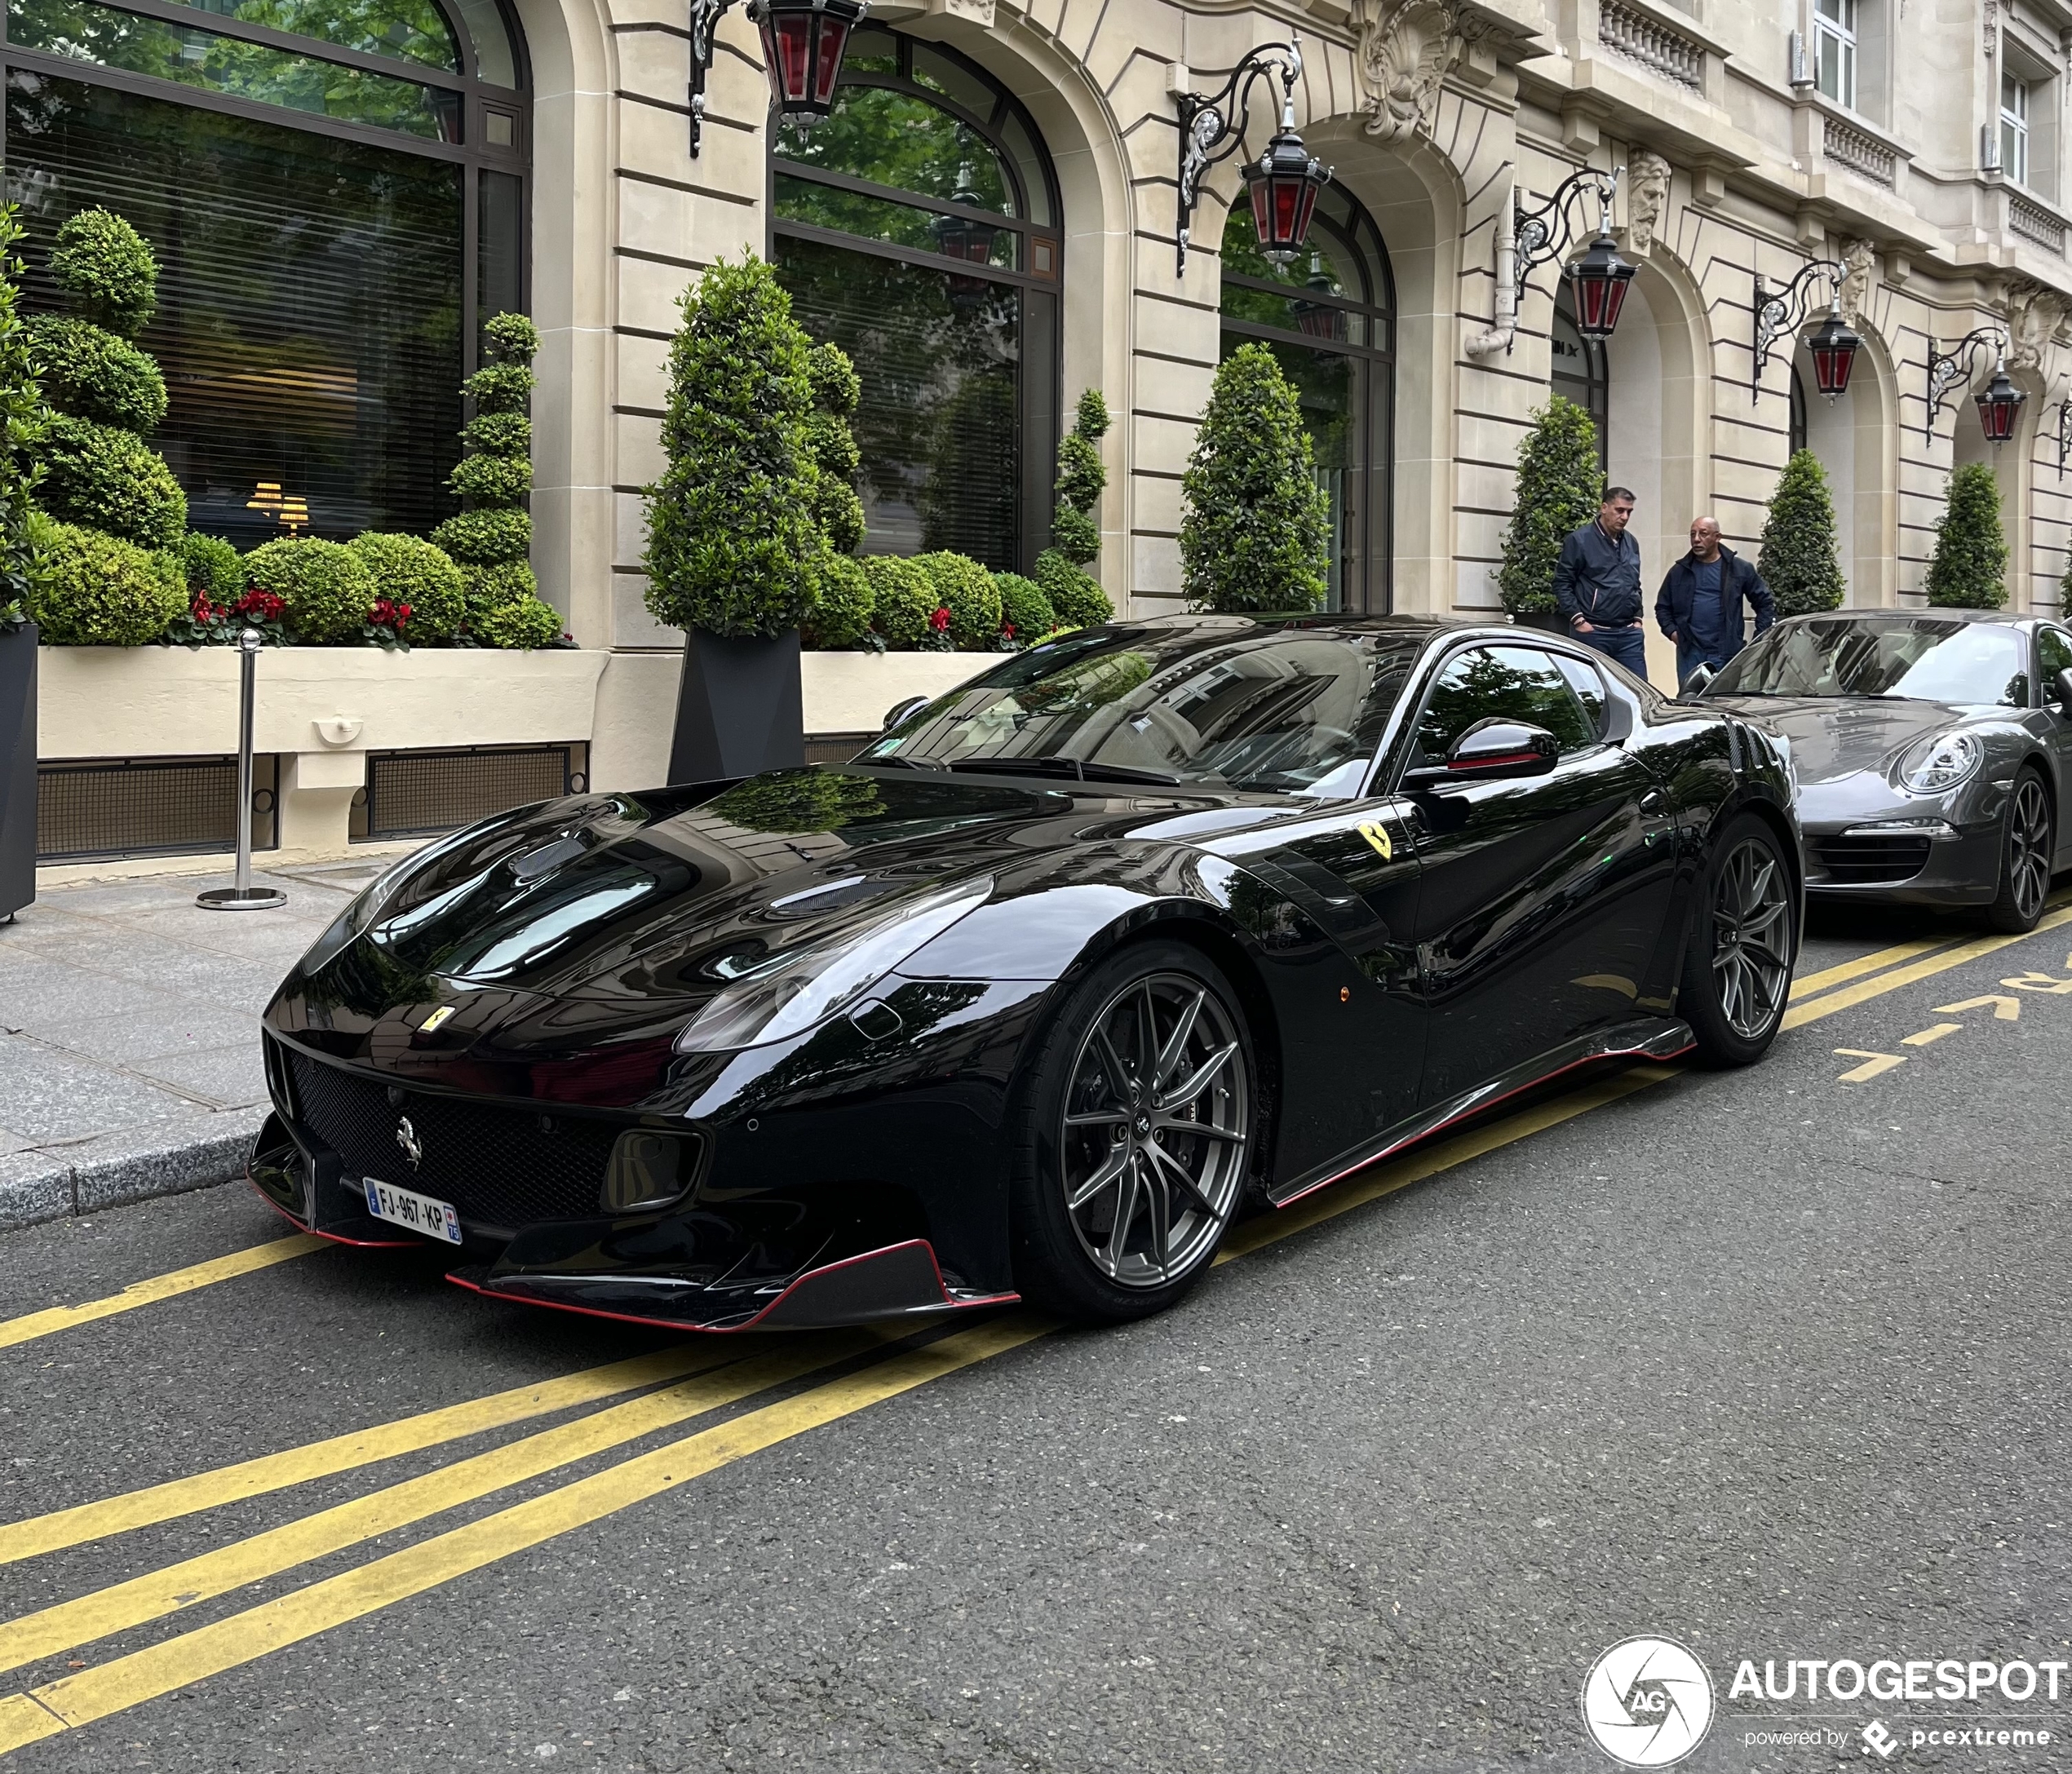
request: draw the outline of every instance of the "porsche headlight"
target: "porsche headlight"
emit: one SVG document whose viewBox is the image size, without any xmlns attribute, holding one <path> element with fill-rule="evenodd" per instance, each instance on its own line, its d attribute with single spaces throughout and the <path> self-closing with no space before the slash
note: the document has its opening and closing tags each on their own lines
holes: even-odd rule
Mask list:
<svg viewBox="0 0 2072 1774">
<path fill-rule="evenodd" d="M 1902 759 L 1900 773 L 1902 785 L 1910 792 L 1924 794 L 1940 794 L 1959 786 L 1977 773 L 1983 762 L 1985 749 L 1981 741 L 1971 732 L 1959 731 L 1933 737 L 1915 745 Z"/>
<path fill-rule="evenodd" d="M 847 925 L 834 936 L 777 953 L 738 975 L 706 1006 L 676 1039 L 677 1052 L 728 1051 L 778 1042 L 810 1029 L 861 998 L 874 982 L 990 897 L 994 882 L 989 878 L 960 883 L 886 906 L 881 917 L 861 928 Z"/>
</svg>

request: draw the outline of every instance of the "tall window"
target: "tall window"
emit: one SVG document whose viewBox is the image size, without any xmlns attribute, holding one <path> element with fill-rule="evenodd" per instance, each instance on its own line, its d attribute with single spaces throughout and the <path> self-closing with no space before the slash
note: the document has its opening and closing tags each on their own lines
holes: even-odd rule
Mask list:
<svg viewBox="0 0 2072 1774">
<path fill-rule="evenodd" d="M 1814 20 L 1817 87 L 1822 94 L 1851 111 L 1857 108 L 1858 0 L 1817 0 Z"/>
<path fill-rule="evenodd" d="M 955 52 L 869 26 L 852 33 L 832 114 L 808 130 L 780 121 L 772 134 L 772 255 L 799 321 L 816 339 L 839 343 L 855 361 L 864 388 L 857 421 L 869 552 L 956 550 L 998 569 L 1028 570 L 1047 542 L 1058 436 L 1061 214 L 1054 174 L 1029 117 L 1003 87 Z"/>
<path fill-rule="evenodd" d="M 519 38 L 495 0 L 249 0 L 124 7 L 100 0 L 6 0 L 6 192 L 24 206 L 32 307 L 56 303 L 43 265 L 57 227 L 77 210 L 100 205 L 125 215 L 151 243 L 161 263 L 158 313 L 141 341 L 165 370 L 170 409 L 156 439 L 188 496 L 190 526 L 249 546 L 291 529 L 338 538 L 368 528 L 423 531 L 456 507 L 442 484 L 458 454 L 459 381 L 473 366 L 479 316 L 525 303 L 526 81 Z"/>
<path fill-rule="evenodd" d="M 1795 454 L 1808 447 L 1809 418 L 1806 390 L 1799 369 L 1795 365 L 1791 369 L 1787 414 L 1787 441 L 1789 452 Z"/>
<path fill-rule="evenodd" d="M 1552 328 L 1550 384 L 1552 389 L 1585 410 L 1594 422 L 1600 468 L 1609 468 L 1609 387 L 1605 346 L 1602 343 L 1585 340 L 1576 326 L 1570 287 L 1565 278 L 1557 289 Z"/>
<path fill-rule="evenodd" d="M 1313 444 L 1317 475 L 1329 500 L 1332 533 L 1327 608 L 1381 613 L 1391 608 L 1390 510 L 1392 405 L 1392 282 L 1384 245 L 1371 219 L 1340 186 L 1331 184 L 1320 194 L 1305 254 L 1282 269 L 1261 255 L 1250 207 L 1242 201 L 1229 212 L 1221 246 L 1223 356 L 1250 340 L 1265 343 L 1295 387 Z"/>
<path fill-rule="evenodd" d="M 1999 119 L 2001 170 L 2006 179 L 2023 186 L 2030 184 L 2030 83 L 2004 73 L 2002 77 Z"/>
</svg>

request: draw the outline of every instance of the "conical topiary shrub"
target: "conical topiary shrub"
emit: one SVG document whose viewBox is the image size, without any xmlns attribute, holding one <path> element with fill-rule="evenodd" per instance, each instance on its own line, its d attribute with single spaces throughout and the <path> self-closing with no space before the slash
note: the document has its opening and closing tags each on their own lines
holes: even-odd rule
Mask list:
<svg viewBox="0 0 2072 1774">
<path fill-rule="evenodd" d="M 1193 608 L 1224 613 L 1310 611 L 1321 607 L 1327 589 L 1329 515 L 1326 497 L 1316 479 L 1312 441 L 1302 422 L 1297 394 L 1270 351 L 1258 343 L 1241 345 L 1219 368 L 1182 483 L 1184 510 L 1180 540 L 1184 593 Z"/>
<path fill-rule="evenodd" d="M 1503 608 L 1514 616 L 1553 613 L 1556 608 L 1552 582 L 1565 537 L 1597 515 L 1604 485 L 1594 422 L 1583 409 L 1557 394 L 1532 414 L 1533 427 L 1519 449 L 1513 511 L 1503 542 L 1499 584 Z"/>
<path fill-rule="evenodd" d="M 1086 570 L 1099 556 L 1101 535 L 1095 514 L 1108 479 L 1098 445 L 1112 424 L 1105 399 L 1098 389 L 1088 387 L 1078 397 L 1074 426 L 1060 444 L 1052 546 L 1040 553 L 1032 576 L 1057 622 L 1080 626 L 1104 622 L 1113 617 L 1113 608 L 1097 580 Z"/>
<path fill-rule="evenodd" d="M 449 477 L 449 485 L 467 502 L 467 509 L 436 526 L 431 540 L 460 566 L 466 603 L 465 635 L 483 646 L 531 649 L 551 644 L 563 632 L 560 614 L 537 596 L 537 582 L 529 561 L 533 526 L 524 502 L 531 488 L 529 400 L 536 379 L 530 365 L 540 346 L 537 327 L 525 315 L 502 312 L 483 323 L 485 363 L 461 385 L 475 412 L 460 435 L 468 451 Z"/>
<path fill-rule="evenodd" d="M 1972 608 L 1999 608 L 2007 600 L 2004 575 L 2009 554 L 2001 522 L 1999 489 L 1993 469 L 1982 462 L 1957 467 L 1949 480 L 1945 511 L 1936 521 L 1937 540 L 1924 582 L 1928 603 L 1935 606 Z"/>
<path fill-rule="evenodd" d="M 15 251 L 24 232 L 15 204 L 0 205 L 0 635 L 24 621 L 41 550 L 38 531 L 48 526 L 34 514 L 34 494 L 43 474 L 40 449 L 52 418 L 38 379 L 29 326 L 18 314 L 17 303 L 24 267 Z M 6 779 L 0 775 L 0 800 L 5 797 Z"/>
<path fill-rule="evenodd" d="M 77 313 L 38 316 L 30 324 L 31 349 L 55 413 L 42 445 L 45 475 L 38 502 L 55 518 L 153 550 L 174 544 L 186 527 L 187 501 L 167 464 L 144 440 L 165 417 L 168 396 L 157 363 L 132 342 L 155 311 L 157 264 L 150 246 L 126 220 L 103 208 L 77 211 L 61 226 L 48 264 L 52 276 Z"/>
<path fill-rule="evenodd" d="M 1808 449 L 1791 454 L 1769 506 L 1756 568 L 1772 592 L 1778 617 L 1835 609 L 1844 603 L 1848 584 L 1839 560 L 1837 524 L 1825 470 L 1817 458 Z"/>
</svg>

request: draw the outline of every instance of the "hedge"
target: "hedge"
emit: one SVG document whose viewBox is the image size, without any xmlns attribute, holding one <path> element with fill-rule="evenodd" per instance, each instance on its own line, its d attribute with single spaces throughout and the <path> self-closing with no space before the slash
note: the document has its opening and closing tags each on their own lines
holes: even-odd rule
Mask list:
<svg viewBox="0 0 2072 1774">
<path fill-rule="evenodd" d="M 534 595 L 529 595 L 487 608 L 470 617 L 470 631 L 485 645 L 503 649 L 537 649 L 560 639 L 564 631 L 559 612 Z"/>
<path fill-rule="evenodd" d="M 237 549 L 226 540 L 204 533 L 189 533 L 180 538 L 175 549 L 181 560 L 188 590 L 205 593 L 213 603 L 227 605 L 235 602 L 246 587 L 245 562 Z"/>
<path fill-rule="evenodd" d="M 873 595 L 873 625 L 891 648 L 916 649 L 932 632 L 929 620 L 937 605 L 936 589 L 928 573 L 914 561 L 900 557 L 882 555 L 866 557 L 863 562 Z"/>
<path fill-rule="evenodd" d="M 404 637 L 413 644 L 448 639 L 459 629 L 468 612 L 462 569 L 434 544 L 414 535 L 369 532 L 360 534 L 346 545 L 361 562 L 372 582 L 374 595 L 410 608 Z"/>
<path fill-rule="evenodd" d="M 1015 643 L 1025 646 L 1033 644 L 1059 626 L 1056 611 L 1043 588 L 1031 579 L 1014 573 L 996 573 L 993 577 L 1001 602 L 1003 629 Z"/>
<path fill-rule="evenodd" d="M 949 635 L 953 643 L 963 651 L 991 648 L 997 643 L 1002 619 L 1000 595 L 991 573 L 975 560 L 950 551 L 935 551 L 915 557 L 914 564 L 926 574 L 934 588 L 936 606 L 950 611 Z"/>
<path fill-rule="evenodd" d="M 275 540 L 256 547 L 246 558 L 247 577 L 252 588 L 272 592 L 283 599 L 285 624 L 298 640 L 313 644 L 337 644 L 361 639 L 377 593 L 375 585 L 361 555 L 348 546 L 305 536 Z"/>
<path fill-rule="evenodd" d="M 870 630 L 875 598 L 872 582 L 862 563 L 850 555 L 830 551 L 817 556 L 811 567 L 814 599 L 802 627 L 805 645 L 827 651 L 852 647 Z"/>
<path fill-rule="evenodd" d="M 1098 582 L 1055 549 L 1045 549 L 1039 555 L 1032 577 L 1051 604 L 1057 622 L 1074 627 L 1096 626 L 1113 619 L 1113 606 Z"/>
<path fill-rule="evenodd" d="M 44 526 L 42 562 L 25 604 L 45 642 L 53 644 L 136 646 L 157 639 L 189 606 L 184 565 L 175 554 L 147 550 L 93 529 L 64 524 Z"/>
</svg>

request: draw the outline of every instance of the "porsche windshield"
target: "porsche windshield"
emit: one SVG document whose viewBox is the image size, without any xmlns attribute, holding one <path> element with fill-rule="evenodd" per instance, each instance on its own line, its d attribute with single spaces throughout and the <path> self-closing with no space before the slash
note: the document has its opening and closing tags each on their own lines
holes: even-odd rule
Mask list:
<svg viewBox="0 0 2072 1774">
<path fill-rule="evenodd" d="M 1424 637 L 1325 630 L 1257 630 L 1248 623 L 1232 630 L 1187 625 L 1091 630 L 1031 649 L 922 710 L 861 754 L 863 759 L 962 770 L 988 769 L 1332 795 L 1356 794 Z"/>
<path fill-rule="evenodd" d="M 1732 661 L 1707 688 L 1707 695 L 1886 697 L 1968 704 L 2027 704 L 2027 678 L 2022 635 L 2017 630 L 1987 623 L 1924 617 L 1864 621 L 1839 618 L 1806 620 L 1779 625 Z"/>
</svg>

